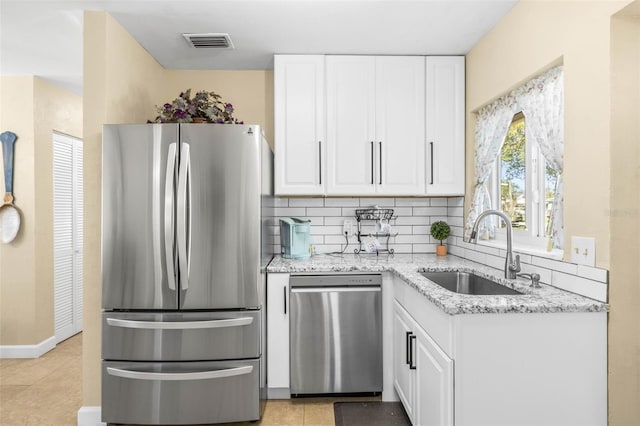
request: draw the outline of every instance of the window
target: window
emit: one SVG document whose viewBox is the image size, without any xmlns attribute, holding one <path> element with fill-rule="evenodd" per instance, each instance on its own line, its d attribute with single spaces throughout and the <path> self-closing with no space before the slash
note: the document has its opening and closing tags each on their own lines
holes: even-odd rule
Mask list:
<svg viewBox="0 0 640 426">
<path fill-rule="evenodd" d="M 552 233 L 551 224 L 551 215 L 554 202 L 554 195 L 558 174 L 545 159 L 536 143 L 526 140 L 526 116 L 521 111 L 513 117 L 494 169 L 488 183 L 489 191 L 493 207 L 509 215 L 512 222 L 515 240 L 519 246 L 531 246 L 546 250 Z M 504 239 L 504 222 L 500 221 L 499 229 L 491 238 Z"/>
</svg>

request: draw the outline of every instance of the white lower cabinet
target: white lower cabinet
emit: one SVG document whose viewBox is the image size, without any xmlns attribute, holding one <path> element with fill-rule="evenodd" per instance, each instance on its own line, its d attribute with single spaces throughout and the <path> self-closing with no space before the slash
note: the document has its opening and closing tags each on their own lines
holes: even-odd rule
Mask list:
<svg viewBox="0 0 640 426">
<path fill-rule="evenodd" d="M 400 278 L 394 277 L 393 337 L 394 345 L 394 386 L 414 426 L 441 425 L 474 426 L 607 425 L 607 316 L 606 312 L 484 313 L 449 315 Z M 468 296 L 468 303 L 473 303 L 474 296 Z"/>
<path fill-rule="evenodd" d="M 398 302 L 394 301 L 394 370 L 395 376 L 394 385 L 409 417 L 414 425 L 435 426 L 442 426 L 453 425 L 453 361 L 444 353 L 427 333 L 409 314 Z"/>
<path fill-rule="evenodd" d="M 289 326 L 289 315 L 290 311 L 289 300 L 289 274 L 281 273 L 268 274 L 267 279 L 267 374 L 268 399 L 290 398 L 290 381 Z"/>
</svg>

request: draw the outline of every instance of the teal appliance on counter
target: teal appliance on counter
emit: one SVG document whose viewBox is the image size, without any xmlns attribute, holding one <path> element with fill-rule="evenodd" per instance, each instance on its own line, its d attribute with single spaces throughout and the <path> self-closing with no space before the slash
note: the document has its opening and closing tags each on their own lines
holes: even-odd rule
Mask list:
<svg viewBox="0 0 640 426">
<path fill-rule="evenodd" d="M 291 218 L 280 218 L 281 253 L 284 258 L 299 259 L 306 259 L 310 257 L 310 219 L 290 217 Z"/>
</svg>

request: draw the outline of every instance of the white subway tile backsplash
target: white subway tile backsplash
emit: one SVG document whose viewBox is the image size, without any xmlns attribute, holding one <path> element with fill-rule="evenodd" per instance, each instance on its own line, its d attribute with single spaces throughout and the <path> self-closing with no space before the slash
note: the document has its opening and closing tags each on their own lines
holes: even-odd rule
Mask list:
<svg viewBox="0 0 640 426">
<path fill-rule="evenodd" d="M 460 257 L 464 257 L 465 249 L 462 248 L 454 245 L 449 245 L 448 248 L 448 252 L 453 255 Z"/>
<path fill-rule="evenodd" d="M 341 213 L 340 215 L 344 217 L 353 217 L 355 222 L 355 214 L 356 208 L 341 208 Z"/>
<path fill-rule="evenodd" d="M 406 216 L 398 217 L 396 221 L 396 225 L 429 225 L 431 219 L 427 216 L 421 216 L 415 215 L 413 216 Z"/>
<path fill-rule="evenodd" d="M 393 208 L 395 204 L 395 198 L 360 198 L 360 207 L 365 208 L 369 207 L 376 206 L 383 208 Z"/>
<path fill-rule="evenodd" d="M 413 207 L 413 216 L 442 216 L 447 217 L 447 207 Z"/>
<path fill-rule="evenodd" d="M 432 198 L 430 204 L 432 206 L 445 206 L 445 208 L 448 204 L 448 199 L 446 198 Z"/>
<path fill-rule="evenodd" d="M 338 207 L 333 207 L 329 208 L 325 207 L 321 207 L 317 208 L 313 207 L 308 207 L 306 210 L 306 216 L 342 216 L 342 209 Z"/>
<path fill-rule="evenodd" d="M 427 236 L 423 235 L 399 235 L 395 237 L 395 241 L 398 243 L 406 243 L 425 244 L 430 243 L 429 239 Z"/>
<path fill-rule="evenodd" d="M 465 258 L 478 263 L 486 264 L 486 255 L 483 253 L 473 250 L 467 250 L 469 249 L 465 250 Z"/>
<path fill-rule="evenodd" d="M 275 197 L 277 198 L 273 198 L 273 206 L 276 207 L 288 207 L 289 205 L 289 198 L 283 197 L 285 198 L 279 198 Z"/>
<path fill-rule="evenodd" d="M 412 253 L 413 251 L 413 245 L 411 244 L 390 244 L 391 248 L 393 248 L 396 253 Z"/>
<path fill-rule="evenodd" d="M 412 207 L 394 207 L 394 216 L 409 216 L 413 214 L 412 209 Z"/>
<path fill-rule="evenodd" d="M 551 260 L 533 255 L 531 263 L 542 267 L 569 274 L 576 275 L 578 274 L 578 270 L 576 264 L 569 263 L 560 261 Z"/>
<path fill-rule="evenodd" d="M 346 244 L 346 240 L 344 235 L 325 235 L 324 238 L 324 243 L 327 244 Z M 350 239 L 350 244 L 354 242 L 357 244 L 357 242 L 354 238 L 352 242 Z"/>
<path fill-rule="evenodd" d="M 274 216 L 279 217 L 292 217 L 290 216 L 299 217 L 304 217 L 306 214 L 306 209 L 302 207 L 290 208 L 292 207 L 279 207 L 274 209 Z"/>
<path fill-rule="evenodd" d="M 391 221 L 391 233 L 398 233 L 397 237 L 389 237 L 389 247 L 394 249 L 396 253 L 434 253 L 437 242 L 430 235 L 430 224 L 439 220 L 445 220 L 451 226 L 452 236 L 447 239 L 450 254 L 468 259 L 500 270 L 504 269 L 505 248 L 491 247 L 480 244 L 471 244 L 464 242 L 464 197 L 437 198 L 419 197 L 378 198 L 374 197 L 318 198 L 294 198 L 280 197 L 273 200 L 275 218 L 266 220 L 271 232 L 269 240 L 273 245 L 275 253 L 280 253 L 279 217 L 303 217 L 311 220 L 311 242 L 319 253 L 341 252 L 345 247 L 345 239 L 342 233 L 344 220 L 350 220 L 353 224 L 353 232 L 357 231 L 357 223 L 355 219 L 355 209 L 377 205 L 383 208 L 393 208 L 397 219 Z M 608 270 L 569 263 L 529 254 L 520 254 L 521 258 L 522 272 L 537 273 L 541 275 L 541 282 L 605 302 L 607 295 Z M 376 233 L 375 221 L 361 221 L 362 233 Z M 358 248 L 357 237 L 351 236 L 345 252 L 353 253 L 354 248 Z M 383 246 L 387 239 L 380 236 Z"/>
<path fill-rule="evenodd" d="M 357 223 L 355 219 L 355 217 L 335 216 L 329 216 L 324 218 L 324 224 L 327 225 L 338 225 L 342 226 L 345 220 L 349 220 L 352 222 L 352 226 L 355 233 L 355 228 Z"/>
<path fill-rule="evenodd" d="M 324 207 L 324 198 L 290 198 L 289 201 L 289 207 Z"/>
<path fill-rule="evenodd" d="M 448 217 L 458 217 L 462 218 L 463 214 L 463 207 L 448 207 L 447 212 Z"/>
<path fill-rule="evenodd" d="M 603 302 L 607 302 L 607 285 L 603 283 L 587 279 L 557 271 L 552 271 L 551 285 L 569 291 L 583 295 Z"/>
<path fill-rule="evenodd" d="M 585 278 L 605 283 L 608 282 L 608 271 L 605 269 L 596 268 L 584 265 L 577 265 L 578 273 L 579 276 Z"/>
<path fill-rule="evenodd" d="M 435 251 L 435 245 L 433 244 L 413 244 L 412 247 L 412 252 L 415 253 L 434 253 Z"/>
<path fill-rule="evenodd" d="M 428 198 L 396 198 L 395 201 L 395 206 L 412 206 L 410 207 L 417 206 L 426 207 L 431 205 L 430 203 L 430 199 Z"/>
<path fill-rule="evenodd" d="M 324 207 L 359 207 L 361 201 L 357 198 L 324 198 Z"/>
<path fill-rule="evenodd" d="M 485 254 L 485 264 L 494 268 L 498 269 L 503 270 L 505 265 L 505 259 L 502 257 L 497 256 L 489 254 Z"/>
<path fill-rule="evenodd" d="M 342 233 L 343 227 L 341 226 L 311 226 L 310 231 L 311 235 L 341 235 Z"/>
<path fill-rule="evenodd" d="M 430 226 L 428 225 L 414 225 L 412 228 L 412 232 L 413 234 L 428 235 L 430 234 Z"/>
<path fill-rule="evenodd" d="M 447 223 L 451 226 L 463 227 L 463 223 L 464 221 L 462 217 L 452 217 L 450 216 L 447 221 Z"/>
<path fill-rule="evenodd" d="M 464 232 L 464 229 L 461 227 L 455 226 L 451 226 L 451 235 L 458 237 L 462 237 Z"/>
<path fill-rule="evenodd" d="M 342 250 L 342 246 L 338 244 L 321 244 L 315 246 L 316 253 L 320 254 L 337 252 L 341 252 Z"/>
<path fill-rule="evenodd" d="M 463 207 L 464 205 L 464 197 L 452 197 L 447 199 L 447 203 L 448 207 Z"/>
</svg>

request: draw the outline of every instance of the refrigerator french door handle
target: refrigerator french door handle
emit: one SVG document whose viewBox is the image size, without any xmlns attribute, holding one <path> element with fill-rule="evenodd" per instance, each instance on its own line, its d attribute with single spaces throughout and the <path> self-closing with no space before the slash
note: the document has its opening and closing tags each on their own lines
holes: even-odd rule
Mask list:
<svg viewBox="0 0 640 426">
<path fill-rule="evenodd" d="M 243 366 L 226 369 L 209 371 L 178 373 L 165 373 L 143 372 L 122 369 L 110 367 L 106 369 L 108 374 L 113 376 L 130 379 L 143 380 L 166 381 L 185 381 L 200 380 L 215 379 L 250 374 L 253 370 L 253 366 Z"/>
<path fill-rule="evenodd" d="M 178 179 L 178 189 L 177 194 L 178 198 L 177 233 L 178 256 L 180 272 L 180 286 L 182 290 L 188 289 L 189 275 L 189 255 L 188 244 L 190 244 L 190 221 L 191 214 L 190 209 L 190 205 L 186 205 L 190 190 L 189 179 L 190 181 L 190 145 L 187 143 L 182 143 Z M 189 204 L 192 203 L 189 196 Z"/>
<path fill-rule="evenodd" d="M 242 317 L 238 318 L 217 320 L 189 321 L 150 321 L 128 320 L 113 318 L 107 318 L 107 324 L 110 326 L 125 328 L 142 329 L 203 329 L 220 328 L 242 326 L 251 324 L 253 321 L 253 317 Z"/>
<path fill-rule="evenodd" d="M 171 143 L 168 148 L 167 163 L 165 174 L 165 189 L 164 224 L 165 256 L 168 285 L 170 290 L 176 290 L 176 282 L 174 264 L 175 261 L 173 247 L 174 223 L 174 188 L 175 172 L 176 150 L 176 143 Z"/>
</svg>

